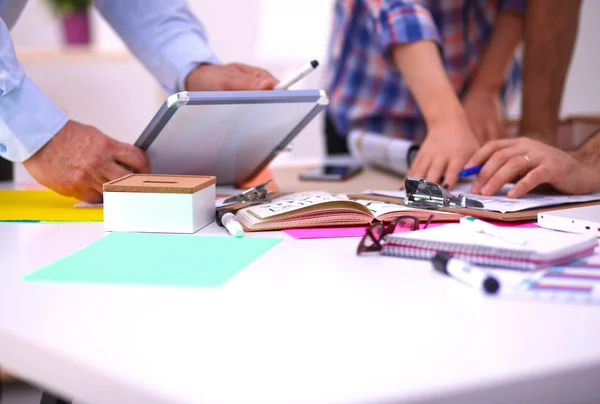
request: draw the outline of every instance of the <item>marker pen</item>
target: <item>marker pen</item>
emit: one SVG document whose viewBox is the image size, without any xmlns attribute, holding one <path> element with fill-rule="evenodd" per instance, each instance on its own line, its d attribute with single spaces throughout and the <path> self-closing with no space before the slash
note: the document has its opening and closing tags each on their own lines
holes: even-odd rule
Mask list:
<svg viewBox="0 0 600 404">
<path fill-rule="evenodd" d="M 519 245 L 526 245 L 528 241 L 520 237 L 509 230 L 504 229 L 471 216 L 461 217 L 459 223 L 463 226 L 473 231 L 490 235 L 504 241 Z"/>
<path fill-rule="evenodd" d="M 300 80 L 305 77 L 317 68 L 319 64 L 317 60 L 312 60 L 314 61 L 309 62 L 291 76 L 285 80 L 282 81 L 274 87 L 275 90 L 285 90 Z"/>
<path fill-rule="evenodd" d="M 241 225 L 234 214 L 229 210 L 225 209 L 217 210 L 216 217 L 216 221 L 219 226 L 225 227 L 232 236 L 239 237 L 243 237 L 243 229 Z"/>
<path fill-rule="evenodd" d="M 480 289 L 489 294 L 494 294 L 498 292 L 500 288 L 500 282 L 494 277 L 490 275 L 480 268 L 472 265 L 462 260 L 454 258 L 446 252 L 440 251 L 435 256 L 432 261 L 434 268 L 441 273 L 451 276 L 472 287 Z"/>
</svg>

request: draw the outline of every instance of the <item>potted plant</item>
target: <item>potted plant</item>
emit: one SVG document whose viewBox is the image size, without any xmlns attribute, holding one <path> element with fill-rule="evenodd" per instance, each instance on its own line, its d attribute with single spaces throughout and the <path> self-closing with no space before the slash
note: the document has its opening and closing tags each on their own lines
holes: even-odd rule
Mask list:
<svg viewBox="0 0 600 404">
<path fill-rule="evenodd" d="M 61 18 L 64 38 L 65 42 L 70 45 L 86 45 L 90 43 L 89 9 L 93 0 L 47 0 L 52 8 L 55 14 Z"/>
</svg>

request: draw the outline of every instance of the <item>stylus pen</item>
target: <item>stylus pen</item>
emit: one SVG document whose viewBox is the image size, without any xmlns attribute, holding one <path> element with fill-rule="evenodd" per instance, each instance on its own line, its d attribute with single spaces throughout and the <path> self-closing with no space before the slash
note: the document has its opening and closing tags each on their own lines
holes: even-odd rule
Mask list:
<svg viewBox="0 0 600 404">
<path fill-rule="evenodd" d="M 275 90 L 285 90 L 300 80 L 305 77 L 317 68 L 319 64 L 317 60 L 312 60 L 314 61 L 309 62 L 287 79 L 282 81 L 274 87 Z"/>
</svg>

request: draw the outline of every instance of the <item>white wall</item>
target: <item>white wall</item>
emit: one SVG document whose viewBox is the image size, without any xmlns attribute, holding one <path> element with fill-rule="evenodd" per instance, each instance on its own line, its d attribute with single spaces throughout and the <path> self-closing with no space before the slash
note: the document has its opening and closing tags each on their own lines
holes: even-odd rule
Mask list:
<svg viewBox="0 0 600 404">
<path fill-rule="evenodd" d="M 317 58 L 324 63 L 328 42 L 334 0 L 189 0 L 190 6 L 205 24 L 213 48 L 224 62 L 238 61 L 263 66 L 281 78 L 308 60 Z M 130 141 L 134 140 L 161 103 L 164 95 L 145 70 L 133 58 L 117 57 L 117 62 L 103 56 L 98 64 L 92 56 L 74 65 L 71 61 L 46 60 L 34 57 L 24 65 L 35 81 L 75 118 L 96 125 L 118 139 Z M 584 0 L 581 15 L 581 24 L 573 62 L 567 83 L 561 114 L 590 113 L 600 112 L 600 83 L 594 74 L 600 69 L 600 30 L 597 21 L 600 16 L 600 0 Z M 48 10 L 44 0 L 30 0 L 21 18 L 11 33 L 19 53 L 36 54 L 32 49 L 59 49 L 61 43 L 59 26 Z M 298 159 L 319 158 L 324 152 L 321 116 L 296 139 L 293 153 L 288 158 Z M 93 37 L 101 55 L 123 52 L 124 47 L 119 39 L 98 15 L 93 15 Z M 299 83 L 296 88 L 322 88 L 322 74 L 325 69 L 322 68 Z M 91 96 L 84 102 L 74 89 L 86 90 Z M 518 102 L 510 112 L 511 117 L 519 117 L 520 107 Z M 48 66 L 53 66 L 59 70 L 55 74 Z"/>
</svg>

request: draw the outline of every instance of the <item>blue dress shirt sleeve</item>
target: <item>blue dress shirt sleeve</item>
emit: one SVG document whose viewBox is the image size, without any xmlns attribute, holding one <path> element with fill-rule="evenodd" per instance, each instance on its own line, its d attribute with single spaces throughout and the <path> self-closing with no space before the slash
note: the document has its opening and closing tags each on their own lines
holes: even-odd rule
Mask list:
<svg viewBox="0 0 600 404">
<path fill-rule="evenodd" d="M 220 63 L 208 45 L 204 28 L 188 8 L 185 0 L 96 0 L 95 3 L 98 10 L 125 42 L 134 55 L 142 62 L 159 81 L 165 90 L 171 93 L 185 90 L 184 82 L 187 76 L 194 68 L 203 63 Z"/>
<path fill-rule="evenodd" d="M 36 152 L 52 138 L 67 123 L 67 117 L 51 100 L 47 98 L 26 74 L 17 59 L 9 31 L 4 21 L 0 18 L 0 156 L 15 162 L 23 162 Z"/>
</svg>

